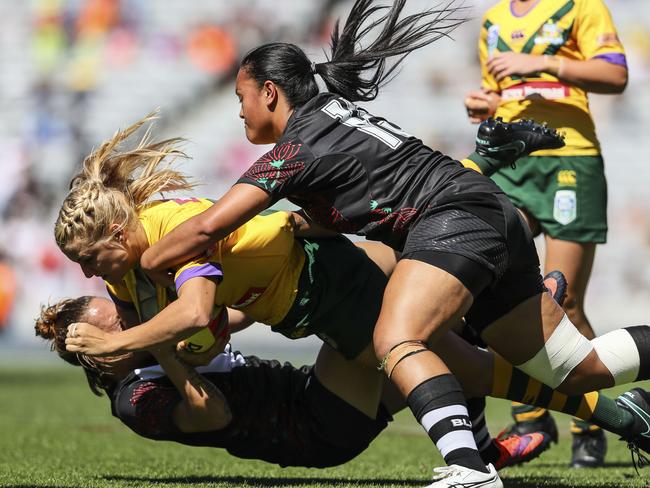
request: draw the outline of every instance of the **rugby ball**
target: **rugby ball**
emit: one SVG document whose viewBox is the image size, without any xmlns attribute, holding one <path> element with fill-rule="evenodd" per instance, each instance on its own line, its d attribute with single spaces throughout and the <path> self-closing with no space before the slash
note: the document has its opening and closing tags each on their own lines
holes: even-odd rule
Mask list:
<svg viewBox="0 0 650 488">
<path fill-rule="evenodd" d="M 227 314 L 224 309 L 204 328 L 183 341 L 185 345 L 185 351 L 192 353 L 203 353 L 210 349 L 215 343 L 217 339 L 221 340 L 225 338 L 224 344 L 229 340 L 230 332 L 228 325 L 228 319 Z"/>
</svg>

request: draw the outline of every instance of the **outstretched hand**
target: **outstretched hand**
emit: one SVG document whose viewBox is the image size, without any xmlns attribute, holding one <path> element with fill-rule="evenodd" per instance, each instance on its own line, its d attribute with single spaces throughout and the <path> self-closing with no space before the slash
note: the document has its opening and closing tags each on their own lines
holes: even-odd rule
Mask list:
<svg viewBox="0 0 650 488">
<path fill-rule="evenodd" d="M 91 356 L 108 356 L 116 353 L 110 342 L 110 335 L 97 327 L 87 323 L 79 322 L 71 324 L 68 328 L 65 342 L 67 351 L 76 353 L 80 353 Z"/>
</svg>

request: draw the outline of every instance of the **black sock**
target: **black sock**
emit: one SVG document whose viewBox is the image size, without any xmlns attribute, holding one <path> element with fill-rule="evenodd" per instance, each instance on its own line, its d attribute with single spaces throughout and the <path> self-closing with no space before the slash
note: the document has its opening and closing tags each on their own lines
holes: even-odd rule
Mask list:
<svg viewBox="0 0 650 488">
<path fill-rule="evenodd" d="M 418 421 L 424 428 L 443 456 L 448 465 L 455 464 L 486 473 L 488 470 L 481 458 L 478 451 L 472 434 L 470 421 L 464 396 L 456 378 L 450 374 L 445 374 L 428 379 L 413 389 L 407 397 L 407 404 Z"/>
</svg>

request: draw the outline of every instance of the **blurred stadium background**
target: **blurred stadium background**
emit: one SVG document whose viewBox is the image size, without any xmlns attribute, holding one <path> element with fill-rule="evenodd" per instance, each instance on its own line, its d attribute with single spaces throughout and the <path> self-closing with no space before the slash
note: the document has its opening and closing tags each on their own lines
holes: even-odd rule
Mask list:
<svg viewBox="0 0 650 488">
<path fill-rule="evenodd" d="M 253 146 L 245 139 L 233 83 L 238 59 L 249 49 L 270 39 L 297 42 L 316 60 L 321 60 L 334 19 L 347 14 L 351 0 L 191 0 L 25 0 L 0 0 L 0 306 L 0 361 L 55 359 L 42 341 L 34 339 L 33 322 L 40 304 L 70 296 L 105 293 L 100 280 L 86 280 L 76 265 L 67 261 L 54 244 L 53 223 L 71 176 L 87 151 L 118 129 L 160 106 L 157 135 L 183 135 L 190 140 L 186 151 L 194 158 L 184 168 L 204 184 L 196 194 L 217 198 L 266 147 Z M 603 146 L 609 181 L 610 242 L 599 248 L 588 298 L 588 313 L 598 333 L 624 324 L 647 323 L 650 292 L 650 135 L 650 11 L 647 0 L 607 0 L 627 52 L 631 81 L 623 96 L 591 96 L 597 128 Z M 481 14 L 494 0 L 473 0 L 472 20 L 455 32 L 452 40 L 443 40 L 411 56 L 398 76 L 369 107 L 444 152 L 459 158 L 471 151 L 476 128 L 467 122 L 462 97 L 480 82 L 476 45 Z M 306 358 L 317 345 L 317 340 L 290 342 L 256 326 L 235 339 L 235 345 L 249 353 L 280 355 L 292 351 Z M 408 9 L 424 9 L 435 3 L 431 0 L 411 0 Z"/>
</svg>

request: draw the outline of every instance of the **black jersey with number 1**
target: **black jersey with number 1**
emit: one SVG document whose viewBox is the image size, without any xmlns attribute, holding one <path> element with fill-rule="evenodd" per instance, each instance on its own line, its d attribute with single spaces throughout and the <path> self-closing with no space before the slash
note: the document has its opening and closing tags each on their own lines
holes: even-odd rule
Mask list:
<svg viewBox="0 0 650 488">
<path fill-rule="evenodd" d="M 410 227 L 427 208 L 462 200 L 465 205 L 482 204 L 489 194 L 501 193 L 499 188 L 486 177 L 463 167 L 460 163 L 424 145 L 422 141 L 404 132 L 398 127 L 333 94 L 322 93 L 294 111 L 281 138 L 273 149 L 259 159 L 237 182 L 256 185 L 269 193 L 273 202 L 285 198 L 304 209 L 315 222 L 340 232 L 364 235 L 369 239 L 381 241 L 400 251 Z"/>
</svg>

